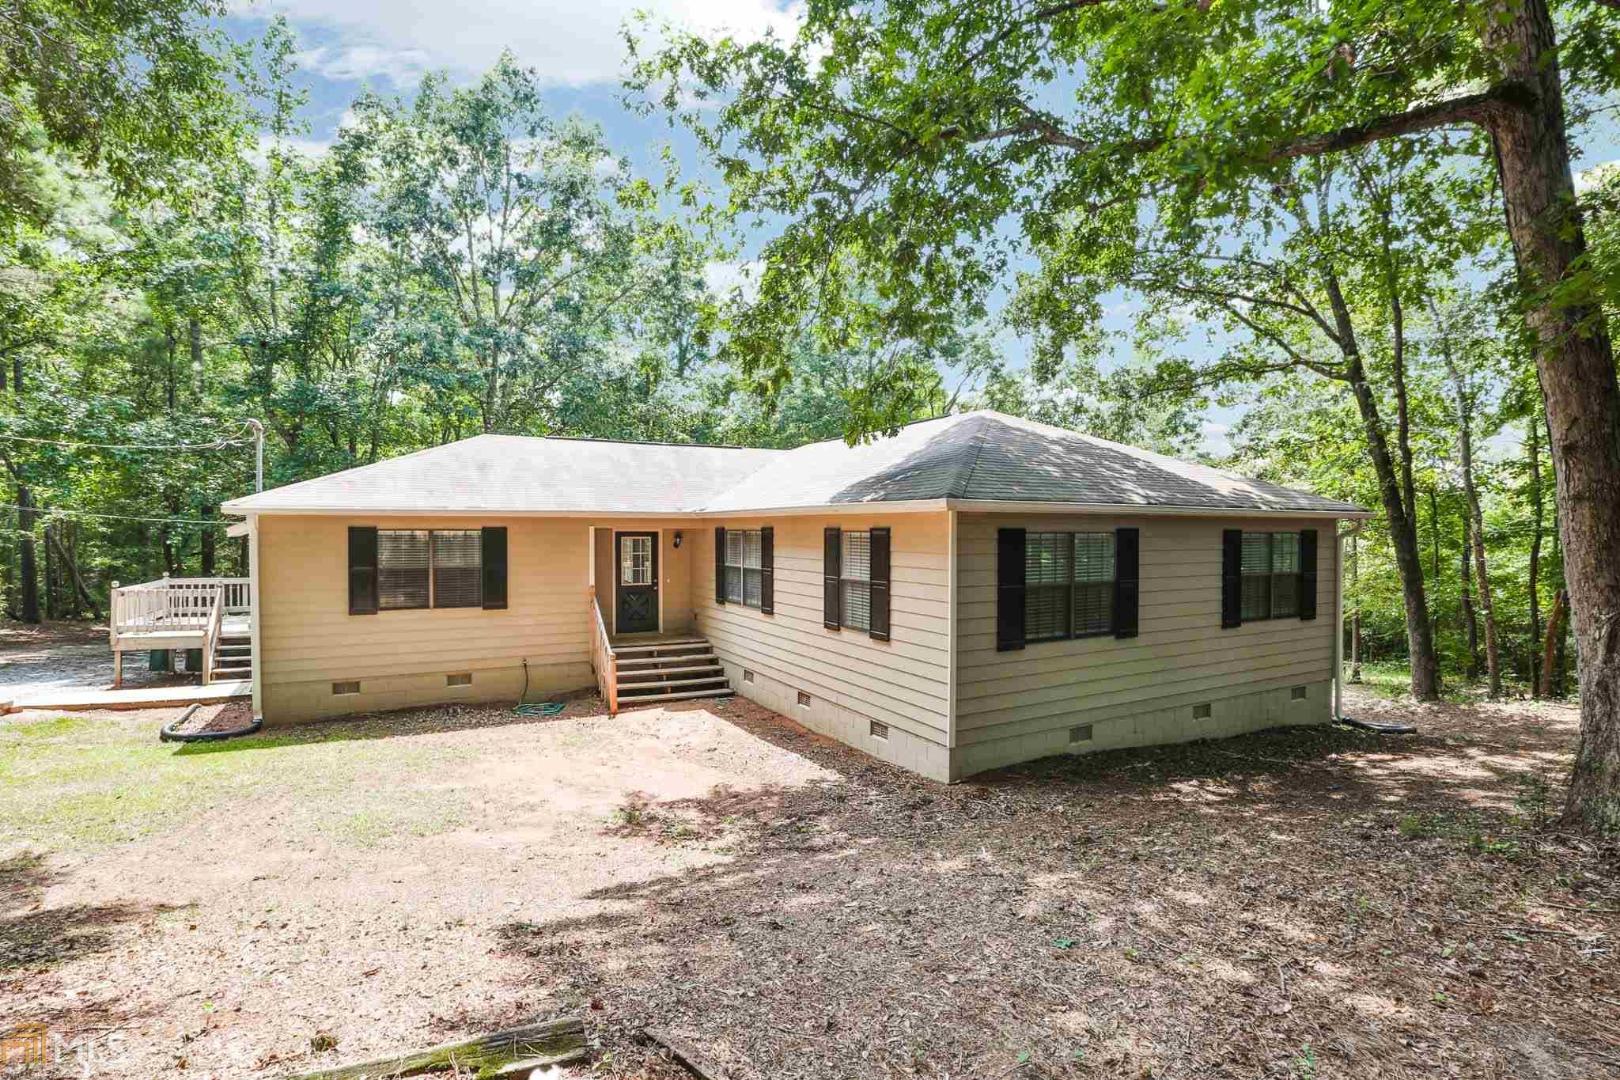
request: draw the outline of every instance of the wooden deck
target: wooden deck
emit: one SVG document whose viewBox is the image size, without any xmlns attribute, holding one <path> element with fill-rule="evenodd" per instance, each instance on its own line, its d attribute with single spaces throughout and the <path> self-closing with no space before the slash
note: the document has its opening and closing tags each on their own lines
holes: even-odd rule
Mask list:
<svg viewBox="0 0 1620 1080">
<path fill-rule="evenodd" d="M 245 578 L 203 578 L 165 579 L 129 586 L 113 587 L 108 641 L 114 654 L 114 686 L 122 686 L 122 653 L 145 650 L 199 650 L 203 653 L 202 683 L 249 681 L 253 673 L 251 595 L 251 581 Z"/>
</svg>

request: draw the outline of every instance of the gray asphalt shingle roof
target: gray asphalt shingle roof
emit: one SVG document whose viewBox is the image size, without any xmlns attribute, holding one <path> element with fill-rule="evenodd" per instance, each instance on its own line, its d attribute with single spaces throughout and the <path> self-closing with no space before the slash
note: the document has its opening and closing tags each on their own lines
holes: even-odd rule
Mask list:
<svg viewBox="0 0 1620 1080">
<path fill-rule="evenodd" d="M 1295 511 L 1364 514 L 1357 506 L 995 412 L 979 411 L 911 424 L 894 436 L 851 447 L 836 439 L 784 451 L 486 435 L 269 491 L 225 504 L 228 512 L 351 510 L 375 512 L 515 511 L 520 512 L 730 513 L 908 501 L 1014 502 L 1272 512 Z"/>
</svg>

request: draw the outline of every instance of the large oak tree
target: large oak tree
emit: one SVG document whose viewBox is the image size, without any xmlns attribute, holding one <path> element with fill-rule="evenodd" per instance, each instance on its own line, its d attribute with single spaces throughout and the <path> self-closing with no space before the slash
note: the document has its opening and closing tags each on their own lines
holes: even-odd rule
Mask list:
<svg viewBox="0 0 1620 1080">
<path fill-rule="evenodd" d="M 1570 793 L 1570 812 L 1591 826 L 1620 823 L 1620 560 L 1620 384 L 1589 261 L 1571 173 L 1570 109 L 1614 88 L 1620 69 L 1620 0 L 1571 0 L 1554 11 L 1546 0 L 1424 0 L 1300 5 L 1269 0 L 1004 0 L 973 4 L 904 0 L 878 5 L 812 0 L 796 39 L 748 44 L 676 36 L 638 69 L 638 85 L 662 90 L 666 106 L 719 103 L 717 111 L 690 110 L 724 172 L 738 212 L 777 216 L 786 224 L 766 249 L 758 296 L 734 321 L 729 348 L 744 365 L 779 373 L 790 364 L 784 331 L 815 322 L 844 343 L 940 333 L 939 314 L 981 304 L 1017 257 L 1051 238 L 1075 217 L 1124 204 L 1150 210 L 1166 197 L 1201 201 L 1214 209 L 1303 159 L 1324 158 L 1383 141 L 1451 137 L 1495 169 L 1526 322 L 1533 333 L 1559 491 L 1566 574 L 1581 663 L 1582 739 Z"/>
</svg>

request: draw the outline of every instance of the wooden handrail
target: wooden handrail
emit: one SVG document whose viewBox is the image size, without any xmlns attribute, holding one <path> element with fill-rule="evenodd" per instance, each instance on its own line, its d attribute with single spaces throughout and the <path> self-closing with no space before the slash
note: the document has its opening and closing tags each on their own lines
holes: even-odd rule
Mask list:
<svg viewBox="0 0 1620 1080">
<path fill-rule="evenodd" d="M 202 684 L 209 685 L 212 681 L 216 643 L 219 636 L 225 605 L 226 588 L 221 587 L 215 594 L 208 625 L 205 632 L 202 655 Z"/>
<path fill-rule="evenodd" d="M 595 586 L 588 586 L 588 595 L 593 623 L 592 665 L 596 675 L 600 693 L 606 703 L 610 716 L 615 716 L 618 710 L 616 658 L 611 645 L 597 598 Z"/>
</svg>

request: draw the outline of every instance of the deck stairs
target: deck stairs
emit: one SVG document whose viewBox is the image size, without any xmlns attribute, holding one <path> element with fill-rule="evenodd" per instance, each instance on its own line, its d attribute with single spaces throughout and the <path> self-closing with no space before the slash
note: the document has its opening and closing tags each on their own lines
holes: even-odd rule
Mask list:
<svg viewBox="0 0 1620 1080">
<path fill-rule="evenodd" d="M 617 701 L 621 709 L 635 705 L 732 696 L 734 692 L 712 647 L 706 639 L 694 637 L 636 643 L 614 643 L 613 650 L 617 680 Z"/>
<path fill-rule="evenodd" d="M 216 639 L 211 674 L 211 681 L 242 680 L 252 680 L 254 662 L 251 631 L 245 626 L 239 629 L 227 625 Z"/>
</svg>

